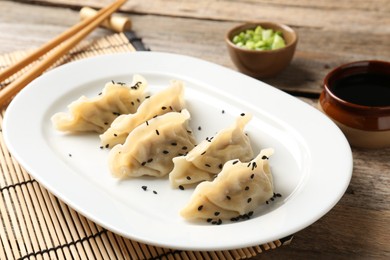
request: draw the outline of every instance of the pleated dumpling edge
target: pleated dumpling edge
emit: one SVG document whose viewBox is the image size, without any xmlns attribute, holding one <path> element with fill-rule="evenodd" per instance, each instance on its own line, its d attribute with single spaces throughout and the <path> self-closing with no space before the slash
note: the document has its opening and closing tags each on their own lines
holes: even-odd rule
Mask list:
<svg viewBox="0 0 390 260">
<path fill-rule="evenodd" d="M 114 120 L 109 128 L 104 133 L 99 136 L 103 147 L 112 147 L 117 144 L 123 144 L 130 132 L 134 130 L 139 125 L 153 118 L 173 111 L 178 112 L 185 108 L 184 89 L 184 83 L 181 81 L 173 80 L 168 87 L 150 96 L 140 105 L 135 113 L 131 114 L 125 114 L 121 115 Z"/>
<path fill-rule="evenodd" d="M 134 74 L 131 86 L 124 83 L 111 81 L 106 83 L 102 91 L 98 96 L 90 98 L 82 96 L 68 105 L 68 112 L 58 112 L 50 118 L 55 129 L 66 132 L 92 132 L 103 133 L 118 116 L 122 114 L 127 114 L 136 112 L 137 108 L 145 98 L 145 90 L 147 87 L 147 82 L 145 78 L 138 74 Z"/>
<path fill-rule="evenodd" d="M 242 162 L 238 160 L 231 160 L 225 163 L 222 170 L 213 181 L 205 181 L 197 185 L 187 205 L 180 211 L 180 215 L 186 219 L 201 219 L 213 222 L 219 223 L 223 220 L 227 220 L 236 221 L 245 215 L 249 217 L 253 215 L 257 208 L 273 197 L 274 192 L 272 175 L 268 160 L 275 150 L 271 148 L 261 150 L 256 158 L 248 162 Z"/>
<path fill-rule="evenodd" d="M 190 119 L 190 113 L 185 108 L 180 112 L 170 112 L 152 119 L 136 127 L 128 136 L 124 144 L 117 144 L 110 150 L 108 161 L 110 170 L 113 176 L 119 178 L 135 177 L 147 175 L 149 176 L 162 177 L 166 175 L 172 170 L 173 166 L 172 157 L 181 156 L 185 154 L 194 147 L 196 142 L 188 123 Z"/>
<path fill-rule="evenodd" d="M 239 159 L 243 161 L 250 161 L 253 157 L 253 151 L 250 140 L 244 131 L 245 127 L 252 118 L 252 114 L 244 114 L 236 118 L 236 121 L 231 126 L 221 130 L 215 136 L 202 141 L 184 157 L 178 157 L 173 159 L 174 167 L 172 171 L 169 175 L 170 182 L 172 187 L 175 188 L 183 186 L 191 186 L 206 180 L 211 180 L 221 171 L 223 164 L 229 160 L 235 159 Z"/>
</svg>

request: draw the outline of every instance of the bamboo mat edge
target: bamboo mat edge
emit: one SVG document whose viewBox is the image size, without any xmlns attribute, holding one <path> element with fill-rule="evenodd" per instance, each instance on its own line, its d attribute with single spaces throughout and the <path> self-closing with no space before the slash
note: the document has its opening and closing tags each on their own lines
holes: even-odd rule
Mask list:
<svg viewBox="0 0 390 260">
<path fill-rule="evenodd" d="M 1 126 L 5 109 L 2 109 L 0 116 L 0 190 L 1 194 L 0 201 L 0 259 L 238 259 L 251 258 L 265 251 L 289 244 L 293 240 L 291 236 L 261 245 L 240 249 L 208 252 L 204 251 L 191 251 L 175 250 L 157 247 L 141 243 L 116 235 L 84 217 L 72 209 L 45 189 L 22 168 L 9 152 L 4 143 Z M 103 54 L 137 51 L 122 32 L 91 41 L 84 41 L 57 62 L 51 68 L 73 61 Z M 0 71 L 28 53 L 28 51 L 18 51 L 0 55 Z M 0 90 L 31 67 L 29 66 L 0 85 Z"/>
</svg>

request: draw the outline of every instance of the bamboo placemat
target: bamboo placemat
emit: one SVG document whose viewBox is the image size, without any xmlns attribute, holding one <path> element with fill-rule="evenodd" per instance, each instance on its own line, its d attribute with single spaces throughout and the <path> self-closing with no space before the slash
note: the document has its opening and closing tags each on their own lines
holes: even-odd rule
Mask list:
<svg viewBox="0 0 390 260">
<path fill-rule="evenodd" d="M 107 230 L 79 214 L 49 192 L 27 173 L 10 154 L 4 143 L 2 131 L 2 125 L 4 113 L 4 108 L 0 114 L 0 251 L 0 259 L 241 259 L 253 257 L 261 253 L 265 250 L 274 249 L 291 242 L 292 236 L 261 245 L 235 250 L 204 252 L 200 251 L 189 251 L 175 250 L 157 247 L 141 243 L 122 237 Z M 54 66 L 80 59 L 103 54 L 135 51 L 135 49 L 123 33 L 115 34 L 93 41 L 85 41 L 57 62 Z M 28 51 L 19 51 L 11 53 L 0 55 L 0 71 L 28 53 Z M 16 75 L 0 86 L 0 90 L 17 76 Z M 23 73 L 30 68 L 28 67 L 19 73 Z"/>
</svg>

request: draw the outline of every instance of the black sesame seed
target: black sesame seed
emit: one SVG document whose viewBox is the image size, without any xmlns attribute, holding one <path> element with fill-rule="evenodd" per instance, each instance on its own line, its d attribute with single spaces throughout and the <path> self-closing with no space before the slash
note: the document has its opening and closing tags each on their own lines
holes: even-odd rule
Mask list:
<svg viewBox="0 0 390 260">
<path fill-rule="evenodd" d="M 255 212 L 252 211 L 248 212 L 248 216 L 251 217 L 254 213 Z"/>
<path fill-rule="evenodd" d="M 164 154 L 168 154 L 170 152 L 166 150 L 163 151 Z"/>
<path fill-rule="evenodd" d="M 145 122 L 147 126 L 149 125 L 148 121 Z"/>
<path fill-rule="evenodd" d="M 189 176 L 186 177 L 187 180 L 191 180 L 191 177 Z"/>
<path fill-rule="evenodd" d="M 238 160 L 237 160 L 232 163 L 234 165 L 240 161 Z"/>
<path fill-rule="evenodd" d="M 222 114 L 226 113 L 224 112 L 226 111 L 222 110 Z"/>
<path fill-rule="evenodd" d="M 101 91 L 98 95 L 100 96 L 101 94 L 102 96 L 102 92 Z"/>
<path fill-rule="evenodd" d="M 165 110 L 168 109 L 164 106 L 161 107 L 162 110 Z"/>
<path fill-rule="evenodd" d="M 222 220 L 220 219 L 218 219 L 217 225 L 221 225 L 222 224 Z"/>
<path fill-rule="evenodd" d="M 183 150 L 187 150 L 189 148 L 187 146 L 183 146 L 182 149 Z"/>
<path fill-rule="evenodd" d="M 112 84 L 115 84 L 114 80 L 111 80 Z"/>
<path fill-rule="evenodd" d="M 109 144 L 107 144 L 106 143 L 105 148 L 109 148 Z"/>
<path fill-rule="evenodd" d="M 250 189 L 249 186 L 246 186 L 245 189 L 245 191 L 248 191 Z"/>
<path fill-rule="evenodd" d="M 245 113 L 242 113 L 239 115 L 244 116 L 245 116 Z"/>
<path fill-rule="evenodd" d="M 141 165 L 144 166 L 145 166 L 146 162 L 142 162 Z"/>
<path fill-rule="evenodd" d="M 118 134 L 114 133 L 114 136 L 117 137 L 117 135 Z"/>
<path fill-rule="evenodd" d="M 131 104 L 133 106 L 136 104 L 132 101 Z"/>
<path fill-rule="evenodd" d="M 253 179 L 255 175 L 253 174 L 251 174 L 250 178 Z"/>
<path fill-rule="evenodd" d="M 207 167 L 211 167 L 211 165 L 207 164 L 204 165 Z"/>
<path fill-rule="evenodd" d="M 179 189 L 182 190 L 184 190 L 184 186 L 180 185 L 179 184 Z"/>
<path fill-rule="evenodd" d="M 220 212 L 214 212 L 215 217 L 216 216 L 220 215 Z"/>
<path fill-rule="evenodd" d="M 156 134 L 159 135 L 161 134 L 159 132 L 156 128 Z"/>
<path fill-rule="evenodd" d="M 172 142 L 171 144 L 172 146 L 176 146 L 178 144 L 176 142 Z"/>
<path fill-rule="evenodd" d="M 132 86 L 136 89 L 138 88 L 141 83 L 142 85 L 142 82 L 138 82 L 134 84 L 136 85 Z"/>
<path fill-rule="evenodd" d="M 104 125 L 108 125 L 109 123 L 108 122 L 104 122 Z"/>
<path fill-rule="evenodd" d="M 218 168 L 219 166 L 219 169 L 221 169 L 223 168 L 223 164 L 221 164 L 223 163 L 219 164 Z"/>
<path fill-rule="evenodd" d="M 201 126 L 199 126 L 198 128 L 199 132 L 201 130 Z"/>
<path fill-rule="evenodd" d="M 279 193 L 276 193 L 275 196 L 277 197 L 281 197 L 283 196 Z"/>
<path fill-rule="evenodd" d="M 153 158 L 151 158 L 146 161 L 149 163 L 151 163 L 153 160 Z"/>
<path fill-rule="evenodd" d="M 157 191 L 153 190 L 153 193 L 156 194 L 157 194 Z"/>
<path fill-rule="evenodd" d="M 142 188 L 145 192 L 147 190 L 147 186 L 142 186 Z"/>
<path fill-rule="evenodd" d="M 252 170 L 254 170 L 257 166 L 256 162 L 253 162 L 252 165 Z"/>
<path fill-rule="evenodd" d="M 252 200 L 252 198 L 248 198 L 247 201 L 247 203 L 250 203 Z"/>
<path fill-rule="evenodd" d="M 145 100 L 146 99 L 150 98 L 150 96 L 145 96 Z"/>
<path fill-rule="evenodd" d="M 203 209 L 203 205 L 201 205 L 198 207 L 198 211 L 201 211 Z"/>
<path fill-rule="evenodd" d="M 268 157 L 264 155 L 265 156 L 262 156 L 263 161 L 264 160 L 269 159 Z"/>
<path fill-rule="evenodd" d="M 211 217 L 210 219 L 209 217 L 206 221 L 209 223 L 212 221 Z"/>
<path fill-rule="evenodd" d="M 203 155 L 207 152 L 205 150 L 203 153 L 200 154 Z"/>
<path fill-rule="evenodd" d="M 69 153 L 69 155 L 68 153 L 69 157 L 72 157 L 72 154 Z"/>
<path fill-rule="evenodd" d="M 231 200 L 231 197 L 227 195 L 226 198 L 226 199 Z"/>
<path fill-rule="evenodd" d="M 105 147 L 101 146 L 100 145 L 100 149 L 103 149 Z"/>
</svg>

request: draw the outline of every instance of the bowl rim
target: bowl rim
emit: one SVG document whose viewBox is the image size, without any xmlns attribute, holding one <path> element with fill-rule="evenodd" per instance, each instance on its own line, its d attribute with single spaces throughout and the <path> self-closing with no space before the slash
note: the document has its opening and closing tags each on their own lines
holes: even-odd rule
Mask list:
<svg viewBox="0 0 390 260">
<path fill-rule="evenodd" d="M 291 47 L 292 46 L 296 45 L 296 44 L 298 40 L 298 33 L 293 29 L 289 26 L 285 24 L 276 22 L 263 20 L 264 21 L 255 21 L 242 23 L 235 26 L 231 28 L 226 32 L 225 36 L 225 40 L 229 46 L 233 47 L 235 49 L 246 52 L 251 53 L 272 53 L 279 52 Z M 253 28 L 258 25 L 262 26 L 262 28 L 264 23 L 264 28 L 268 29 L 266 25 L 272 25 L 276 27 L 278 27 L 289 33 L 293 36 L 293 40 L 281 48 L 272 50 L 253 50 L 237 46 L 233 43 L 231 37 L 233 32 L 237 30 L 240 31 L 239 29 L 242 28 L 249 26 L 247 29 L 251 29 L 253 26 Z"/>
</svg>

